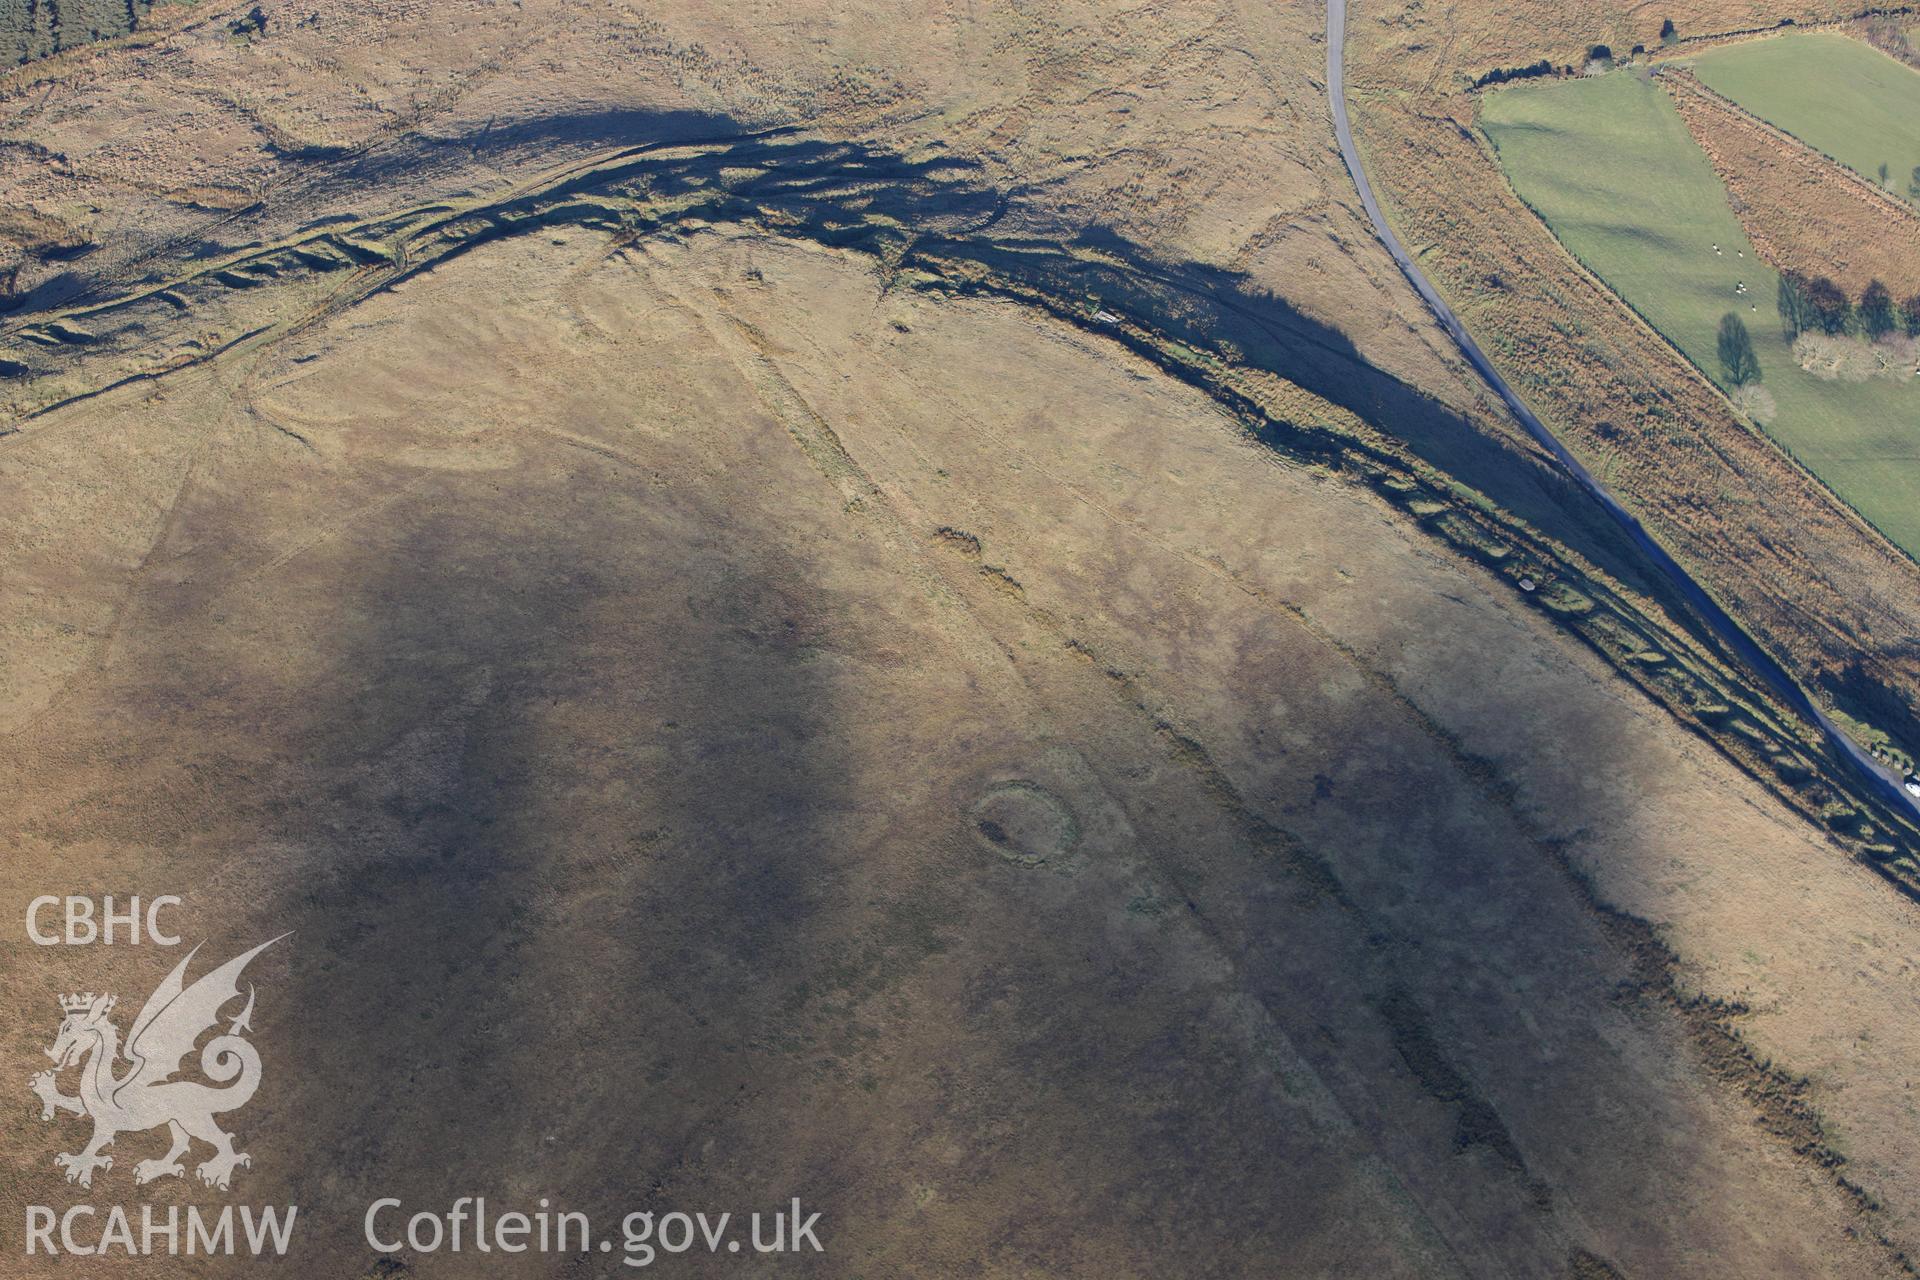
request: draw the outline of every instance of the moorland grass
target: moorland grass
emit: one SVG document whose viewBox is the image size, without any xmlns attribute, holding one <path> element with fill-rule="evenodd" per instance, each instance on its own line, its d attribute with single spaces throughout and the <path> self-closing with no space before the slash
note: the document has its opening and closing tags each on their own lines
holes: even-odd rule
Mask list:
<svg viewBox="0 0 1920 1280">
<path fill-rule="evenodd" d="M 1717 48 L 1690 59 L 1700 81 L 1748 111 L 1879 184 L 1879 166 L 1888 166 L 1887 189 L 1910 200 L 1914 168 L 1920 165 L 1920 73 L 1871 47 L 1839 34 L 1796 33 Z"/>
<path fill-rule="evenodd" d="M 1765 389 L 1778 409 L 1765 424 L 1768 433 L 1907 552 L 1920 557 L 1920 380 L 1823 381 L 1799 369 L 1776 313 L 1777 274 L 1755 255 L 1729 205 L 1724 188 L 1663 90 L 1633 70 L 1583 79 L 1530 84 L 1501 90 L 1484 98 L 1481 122 L 1517 192 L 1545 221 L 1564 245 L 1723 389 L 1734 391 L 1719 366 L 1716 337 L 1723 315 L 1738 314 L 1750 330 Z"/>
</svg>

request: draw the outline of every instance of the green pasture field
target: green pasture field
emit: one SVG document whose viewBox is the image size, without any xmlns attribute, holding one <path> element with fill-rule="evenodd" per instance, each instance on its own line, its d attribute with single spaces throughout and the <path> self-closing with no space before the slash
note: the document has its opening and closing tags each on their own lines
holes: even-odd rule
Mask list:
<svg viewBox="0 0 1920 1280">
<path fill-rule="evenodd" d="M 1858 40 L 1830 33 L 1796 33 L 1722 47 L 1688 59 L 1700 81 L 1741 107 L 1879 184 L 1879 166 L 1888 167 L 1886 189 L 1912 200 L 1913 169 L 1920 164 L 1920 73 Z"/>
<path fill-rule="evenodd" d="M 1764 426 L 1770 435 L 1907 552 L 1920 558 L 1920 380 L 1826 381 L 1800 370 L 1776 313 L 1778 276 L 1753 252 L 1717 175 L 1690 135 L 1667 94 L 1635 69 L 1600 76 L 1509 87 L 1484 97 L 1480 121 L 1517 193 L 1543 218 L 1562 244 L 1710 377 L 1729 390 L 1716 353 L 1721 316 L 1733 311 L 1748 325 L 1766 389 L 1778 408 Z"/>
</svg>

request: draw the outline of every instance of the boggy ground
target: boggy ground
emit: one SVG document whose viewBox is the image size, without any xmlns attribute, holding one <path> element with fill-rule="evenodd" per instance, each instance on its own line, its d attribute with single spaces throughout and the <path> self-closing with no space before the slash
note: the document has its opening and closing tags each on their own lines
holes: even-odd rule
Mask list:
<svg viewBox="0 0 1920 1280">
<path fill-rule="evenodd" d="M 1445 550 L 1372 491 L 1279 461 L 1199 394 L 1122 348 L 1012 302 L 893 289 L 868 255 L 722 229 L 638 240 L 564 226 L 493 241 L 280 339 L 56 410 L 8 441 L 11 653 L 64 631 L 82 638 L 18 677 L 1 771 L 18 832 L 0 870 L 9 911 L 48 888 L 184 893 L 184 931 L 225 948 L 295 929 L 258 972 L 266 1087 L 235 1124 L 253 1157 L 235 1199 L 302 1204 L 300 1271 L 349 1274 L 376 1261 L 357 1236 L 369 1200 L 552 1199 L 607 1220 L 631 1208 L 756 1208 L 797 1195 L 826 1215 L 812 1274 L 1554 1274 L 1607 1262 L 1626 1275 L 1890 1275 L 1909 1232 L 1912 909 L 1485 570 Z M 52 990 L 106 985 L 137 999 L 171 956 L 143 949 L 69 953 L 10 944 L 8 1060 L 29 1063 L 53 1030 Z M 33 1124 L 25 1101 L 0 1176 L 4 1204 L 137 1201 L 125 1178 L 143 1135 L 90 1193 L 64 1186 L 50 1163 L 74 1127 Z M 419 1275 L 500 1274 L 498 1257 L 402 1258 Z M 572 1274 L 569 1259 L 525 1257 L 519 1274 Z M 219 1197 L 171 1182 L 150 1192 L 161 1203 Z M 1759 1069 L 1767 1057 L 1814 1077 L 1803 1087 Z"/>
</svg>

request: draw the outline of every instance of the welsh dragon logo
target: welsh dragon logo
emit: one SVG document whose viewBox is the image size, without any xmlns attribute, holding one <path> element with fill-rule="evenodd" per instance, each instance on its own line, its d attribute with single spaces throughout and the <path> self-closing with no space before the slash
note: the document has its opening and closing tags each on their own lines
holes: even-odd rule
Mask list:
<svg viewBox="0 0 1920 1280">
<path fill-rule="evenodd" d="M 227 1190 L 235 1167 L 251 1165 L 248 1154 L 235 1150 L 233 1136 L 216 1125 L 214 1116 L 236 1110 L 251 1099 L 261 1079 L 261 1057 L 243 1033 L 249 1031 L 255 996 L 249 983 L 245 1007 L 224 1032 L 207 1041 L 199 1055 L 200 1072 L 221 1087 L 172 1078 L 202 1035 L 220 1021 L 220 1010 L 240 995 L 239 978 L 246 964 L 285 934 L 250 950 L 187 985 L 184 973 L 200 947 L 196 946 L 158 986 L 143 1005 L 122 1048 L 119 1030 L 109 1017 L 117 1001 L 112 995 L 61 995 L 64 1018 L 48 1054 L 57 1067 L 33 1075 L 28 1086 L 42 1100 L 42 1121 L 52 1120 L 58 1110 L 92 1117 L 95 1131 L 83 1151 L 54 1157 L 69 1182 L 89 1188 L 95 1171 L 111 1169 L 113 1158 L 102 1153 L 120 1133 L 167 1126 L 172 1145 L 162 1158 L 139 1160 L 134 1173 L 136 1185 L 185 1173 L 181 1160 L 195 1139 L 214 1147 L 214 1154 L 195 1170 L 206 1185 Z M 78 1096 L 61 1094 L 55 1073 L 81 1065 Z"/>
</svg>

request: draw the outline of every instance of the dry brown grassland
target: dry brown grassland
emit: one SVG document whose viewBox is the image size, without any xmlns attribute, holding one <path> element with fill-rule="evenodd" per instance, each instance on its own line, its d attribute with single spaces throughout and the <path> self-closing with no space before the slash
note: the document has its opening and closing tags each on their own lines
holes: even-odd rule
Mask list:
<svg viewBox="0 0 1920 1280">
<path fill-rule="evenodd" d="M 1724 397 L 1573 260 L 1513 194 L 1475 124 L 1473 81 L 1496 67 L 1525 65 L 1546 56 L 1555 66 L 1579 66 L 1591 44 L 1658 46 L 1662 14 L 1652 9 L 1595 9 L 1576 29 L 1557 6 L 1481 9 L 1360 6 L 1349 49 L 1358 135 L 1398 227 L 1516 387 L 1696 576 L 1824 700 L 1904 742 L 1920 737 L 1920 569 L 1735 413 Z M 1676 7 L 1671 15 L 1683 37 L 1706 41 L 1709 32 L 1768 28 L 1791 16 L 1801 27 L 1844 16 L 1840 9 L 1786 10 L 1736 5 Z"/>
<path fill-rule="evenodd" d="M 61 54 L 6 89 L 13 199 L 98 248 L 28 261 L 29 308 L 9 321 L 0 604 L 0 791 L 9 796 L 0 908 L 45 892 L 180 891 L 193 935 L 297 937 L 260 970 L 264 1089 L 244 1114 L 246 1200 L 304 1205 L 298 1274 L 370 1272 L 358 1217 L 371 1198 L 548 1197 L 594 1215 L 809 1202 L 828 1248 L 793 1274 L 1902 1276 L 1920 1235 L 1920 1145 L 1912 1137 L 1914 902 L 1894 891 L 1920 841 L 1828 767 L 1817 740 L 1690 627 L 1485 404 L 1356 220 L 1317 95 L 1318 15 L 1231 4 L 950 12 L 916 4 L 782 7 L 782 23 L 695 7 L 324 4 L 253 41 L 223 35 L 234 6 L 202 5 L 165 36 Z M 50 1010 L 52 990 L 152 983 L 150 953 L 34 949 L 6 940 L 5 1007 Z M 65 1188 L 50 1164 L 72 1133 L 30 1117 L 0 1160 L 0 1211 L 136 1192 Z M 1811 531 L 1899 586 L 1854 525 L 1802 488 Z M 402 1275 L 498 1275 L 497 1258 L 403 1256 Z M 53 1024 L 27 1011 L 0 1036 L 8 1063 L 32 1062 Z M 1818 617 L 1826 597 L 1785 576 L 1758 616 Z M 1735 436 L 1715 455 L 1763 493 L 1774 473 Z M 1669 414 L 1707 398 L 1681 380 L 1648 397 Z M 142 1275 L 209 1275 L 198 1259 L 155 1259 Z M 194 1184 L 138 1193 L 215 1204 Z"/>
<path fill-rule="evenodd" d="M 1671 91 L 1687 125 L 1727 185 L 1734 210 L 1757 250 L 1774 266 L 1810 277 L 1827 276 L 1856 299 L 1874 279 L 1883 282 L 1898 300 L 1920 293 L 1920 216 L 1911 205 L 1884 192 L 1818 152 L 1766 125 L 1710 90 L 1689 74 L 1671 69 L 1660 80 Z"/>
</svg>

